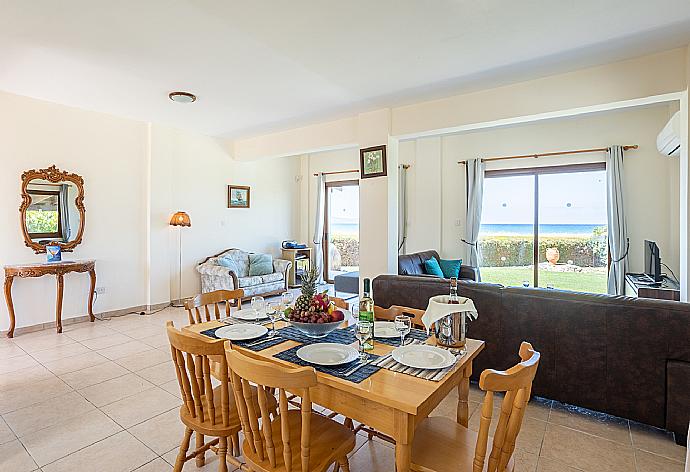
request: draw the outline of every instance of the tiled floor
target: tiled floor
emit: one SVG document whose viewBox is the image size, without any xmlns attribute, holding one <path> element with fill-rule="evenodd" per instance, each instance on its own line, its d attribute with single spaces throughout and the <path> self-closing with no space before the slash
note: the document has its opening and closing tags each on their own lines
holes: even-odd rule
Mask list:
<svg viewBox="0 0 690 472">
<path fill-rule="evenodd" d="M 25 472 L 40 470 L 47 472 L 74 471 L 99 472 L 136 470 L 140 472 L 170 471 L 183 432 L 178 415 L 180 398 L 163 327 L 167 319 L 179 326 L 187 323 L 184 310 L 171 308 L 150 316 L 131 315 L 106 321 L 68 325 L 61 336 L 51 330 L 19 335 L 12 340 L 0 338 L 0 471 Z M 516 449 L 517 472 L 542 472 L 682 472 L 686 448 L 678 446 L 665 433 L 620 419 L 580 410 L 557 403 L 536 399 L 529 406 Z M 362 435 L 351 457 L 351 471 L 393 471 L 394 452 L 390 445 L 377 439 L 369 441 Z M 470 428 L 477 429 L 481 392 L 472 387 Z M 456 396 L 450 395 L 433 414 L 455 417 Z M 191 460 L 183 470 L 217 471 L 217 459 L 207 452 L 207 466 L 198 470 Z"/>
</svg>

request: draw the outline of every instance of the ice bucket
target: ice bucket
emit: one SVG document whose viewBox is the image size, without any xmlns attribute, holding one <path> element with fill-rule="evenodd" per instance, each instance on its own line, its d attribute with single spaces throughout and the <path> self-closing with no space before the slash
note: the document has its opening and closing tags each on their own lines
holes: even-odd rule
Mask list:
<svg viewBox="0 0 690 472">
<path fill-rule="evenodd" d="M 429 299 L 429 303 L 422 320 L 427 327 L 432 327 L 437 343 L 443 346 L 455 348 L 461 348 L 465 346 L 466 342 L 466 318 L 469 316 L 476 320 L 477 312 L 472 300 L 464 297 L 459 297 L 459 304 L 448 304 L 449 296 L 436 296 Z"/>
</svg>

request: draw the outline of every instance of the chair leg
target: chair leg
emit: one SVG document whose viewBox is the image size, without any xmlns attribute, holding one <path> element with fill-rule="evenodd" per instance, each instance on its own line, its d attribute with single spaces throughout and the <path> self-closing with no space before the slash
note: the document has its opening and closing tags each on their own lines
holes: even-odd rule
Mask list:
<svg viewBox="0 0 690 472">
<path fill-rule="evenodd" d="M 198 450 L 204 446 L 204 435 L 196 431 L 196 450 Z M 205 462 L 205 451 L 200 453 L 196 457 L 196 466 L 200 468 L 204 466 Z"/>
<path fill-rule="evenodd" d="M 236 457 L 238 457 L 241 455 L 241 451 L 239 438 L 239 434 L 235 432 L 235 434 L 231 436 L 232 455 Z"/>
<path fill-rule="evenodd" d="M 354 424 L 352 419 L 348 417 L 349 418 L 345 418 L 343 425 L 348 428 L 352 430 L 354 430 Z"/>
<path fill-rule="evenodd" d="M 347 460 L 347 456 L 344 456 L 344 457 L 337 459 L 337 463 L 340 468 L 344 472 L 350 472 L 348 458 Z"/>
<path fill-rule="evenodd" d="M 173 470 L 173 472 L 181 472 L 184 465 L 185 460 L 187 452 L 189 448 L 192 433 L 192 429 L 187 427 L 182 441 L 180 447 Z"/>
<path fill-rule="evenodd" d="M 218 452 L 219 464 L 219 469 L 218 467 L 219 472 L 228 472 L 227 462 L 226 461 L 226 457 L 228 449 L 228 437 L 220 437 L 219 440 Z"/>
</svg>

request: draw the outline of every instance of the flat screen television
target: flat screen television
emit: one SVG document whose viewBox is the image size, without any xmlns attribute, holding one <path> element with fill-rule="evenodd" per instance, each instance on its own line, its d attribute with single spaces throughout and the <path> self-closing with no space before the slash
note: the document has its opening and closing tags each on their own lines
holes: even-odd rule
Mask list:
<svg viewBox="0 0 690 472">
<path fill-rule="evenodd" d="M 660 252 L 659 248 L 655 242 L 647 240 L 644 241 L 644 255 L 645 267 L 644 272 L 656 282 L 662 281 Z"/>
</svg>

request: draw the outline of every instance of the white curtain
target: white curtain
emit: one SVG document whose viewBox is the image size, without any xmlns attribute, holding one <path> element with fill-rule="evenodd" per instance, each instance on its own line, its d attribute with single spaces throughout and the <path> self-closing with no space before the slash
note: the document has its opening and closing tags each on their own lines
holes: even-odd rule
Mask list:
<svg viewBox="0 0 690 472">
<path fill-rule="evenodd" d="M 62 238 L 64 242 L 68 242 L 71 235 L 70 219 L 69 204 L 69 185 L 65 184 L 61 184 L 59 197 L 60 211 L 62 234 Z"/>
<path fill-rule="evenodd" d="M 624 295 L 624 283 L 626 268 L 626 261 L 629 248 L 623 198 L 623 148 L 619 146 L 611 146 L 606 153 L 607 195 L 608 239 L 611 261 L 608 278 L 608 293 L 612 295 Z"/>
<path fill-rule="evenodd" d="M 399 165 L 399 210 L 398 215 L 399 219 L 398 224 L 398 252 L 402 254 L 406 253 L 405 245 L 407 237 L 407 196 L 406 192 L 407 170 L 407 165 Z"/>
<path fill-rule="evenodd" d="M 475 267 L 479 267 L 480 257 L 480 253 L 478 245 L 478 240 L 481 221 L 485 165 L 480 158 L 466 160 L 466 174 L 467 206 L 465 236 L 462 240 L 468 247 L 468 259 L 466 264 Z"/>
<path fill-rule="evenodd" d="M 314 247 L 314 258 L 315 264 L 319 271 L 319 283 L 323 282 L 323 271 L 324 267 L 323 248 L 324 212 L 325 184 L 325 176 L 320 172 L 317 177 L 316 206 L 316 210 L 313 241 Z"/>
</svg>

